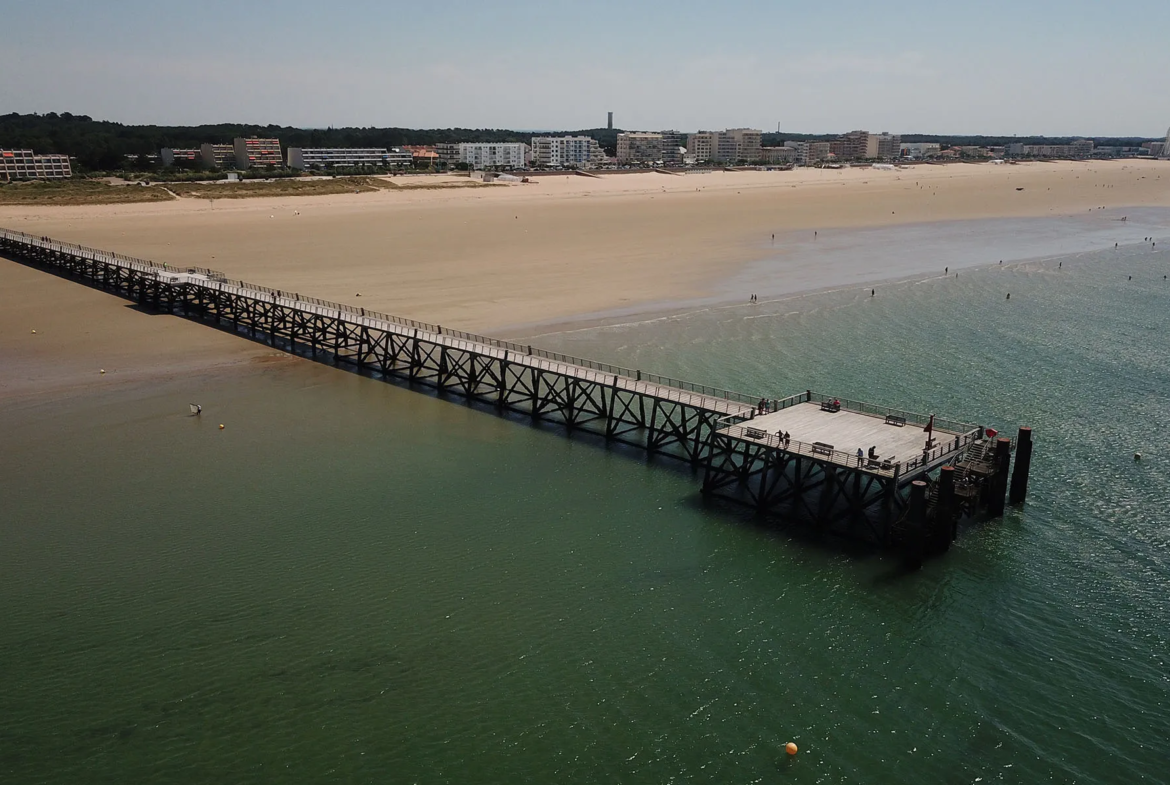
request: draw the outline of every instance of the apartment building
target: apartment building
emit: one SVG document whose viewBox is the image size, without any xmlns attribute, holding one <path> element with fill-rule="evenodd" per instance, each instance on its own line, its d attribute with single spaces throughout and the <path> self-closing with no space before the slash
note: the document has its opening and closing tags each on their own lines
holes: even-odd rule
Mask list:
<svg viewBox="0 0 1170 785">
<path fill-rule="evenodd" d="M 386 148 L 294 148 L 287 149 L 287 160 L 289 168 L 302 169 L 360 168 L 364 167 L 379 168 L 390 166 L 390 155 Z M 411 158 L 408 153 L 405 164 L 410 165 Z"/>
<path fill-rule="evenodd" d="M 196 166 L 200 160 L 200 151 L 196 149 L 162 148 L 159 156 L 161 163 L 165 166 L 173 166 L 177 163 L 181 165 Z"/>
<path fill-rule="evenodd" d="M 759 160 L 771 164 L 796 164 L 797 151 L 794 147 L 785 146 L 783 147 L 761 147 Z"/>
<path fill-rule="evenodd" d="M 679 166 L 683 164 L 684 153 L 687 147 L 685 135 L 673 130 L 668 130 L 659 132 L 662 137 L 662 161 L 665 166 Z"/>
<path fill-rule="evenodd" d="M 663 156 L 663 135 L 659 133 L 643 132 L 624 132 L 617 135 L 617 160 L 621 163 L 656 163 L 661 161 Z"/>
<path fill-rule="evenodd" d="M 687 137 L 687 153 L 697 161 L 715 161 L 732 163 L 740 161 L 752 162 L 761 160 L 761 130 L 740 128 L 720 132 L 700 131 Z"/>
<path fill-rule="evenodd" d="M 14 180 L 45 179 L 65 179 L 72 177 L 71 164 L 68 156 L 57 154 L 35 154 L 32 150 L 0 149 L 0 182 L 10 182 Z"/>
<path fill-rule="evenodd" d="M 217 169 L 236 169 L 236 153 L 234 145 L 204 143 L 200 149 L 200 159 L 205 167 Z"/>
<path fill-rule="evenodd" d="M 714 132 L 701 131 L 696 133 L 689 134 L 687 138 L 687 153 L 697 162 L 702 162 L 714 160 L 718 134 Z"/>
<path fill-rule="evenodd" d="M 1008 145 L 1007 154 L 1018 157 L 1055 158 L 1087 158 L 1094 154 L 1094 143 L 1090 140 L 1077 140 L 1068 145 L 1052 144 L 1029 145 L 1019 143 Z"/>
<path fill-rule="evenodd" d="M 448 166 L 456 164 L 460 161 L 459 143 L 440 143 L 435 145 L 435 150 L 439 162 Z"/>
<path fill-rule="evenodd" d="M 867 147 L 868 157 L 889 160 L 901 157 L 901 139 L 900 135 L 883 132 L 879 134 L 870 135 Z"/>
<path fill-rule="evenodd" d="M 490 168 L 513 169 L 525 168 L 529 161 L 529 146 L 524 143 L 459 143 L 459 162 L 467 164 L 473 168 L 482 169 Z"/>
<path fill-rule="evenodd" d="M 572 166 L 585 168 L 604 161 L 605 155 L 597 141 L 590 137 L 582 136 L 570 136 L 566 137 L 534 137 L 531 141 L 531 161 L 534 166 L 543 167 L 557 167 Z"/>
<path fill-rule="evenodd" d="M 872 157 L 870 147 L 870 134 L 863 130 L 855 130 L 842 135 L 830 143 L 830 151 L 840 160 L 858 160 Z M 876 141 L 873 150 L 876 156 Z"/>
<path fill-rule="evenodd" d="M 271 166 L 272 167 L 281 167 L 284 161 L 279 140 L 275 139 L 247 138 L 241 138 L 234 139 L 234 152 L 236 167 L 242 169 Z"/>
</svg>

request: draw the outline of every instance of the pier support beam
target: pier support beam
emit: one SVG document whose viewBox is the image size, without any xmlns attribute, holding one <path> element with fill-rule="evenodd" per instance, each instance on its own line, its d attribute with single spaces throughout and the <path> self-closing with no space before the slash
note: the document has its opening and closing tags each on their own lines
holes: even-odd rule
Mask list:
<svg viewBox="0 0 1170 785">
<path fill-rule="evenodd" d="M 1026 499 L 1031 457 L 1033 444 L 1032 439 L 1032 429 L 1028 427 L 1020 427 L 1018 434 L 1016 452 L 1010 487 L 1009 500 L 1012 505 L 1022 504 Z"/>
</svg>

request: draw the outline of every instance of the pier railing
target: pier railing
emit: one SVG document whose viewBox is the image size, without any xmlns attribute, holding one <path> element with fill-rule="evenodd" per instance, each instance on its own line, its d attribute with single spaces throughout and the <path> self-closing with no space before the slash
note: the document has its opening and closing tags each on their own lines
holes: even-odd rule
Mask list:
<svg viewBox="0 0 1170 785">
<path fill-rule="evenodd" d="M 904 477 L 919 469 L 930 466 L 941 459 L 965 448 L 977 438 L 976 431 L 956 435 L 945 440 L 941 440 L 932 448 L 910 458 L 894 462 L 872 459 L 864 455 L 859 458 L 857 454 L 791 439 L 785 443 L 780 436 L 742 423 L 751 422 L 750 418 L 740 415 L 730 415 L 717 421 L 717 430 L 734 438 L 761 444 L 795 454 L 886 477 Z"/>
</svg>

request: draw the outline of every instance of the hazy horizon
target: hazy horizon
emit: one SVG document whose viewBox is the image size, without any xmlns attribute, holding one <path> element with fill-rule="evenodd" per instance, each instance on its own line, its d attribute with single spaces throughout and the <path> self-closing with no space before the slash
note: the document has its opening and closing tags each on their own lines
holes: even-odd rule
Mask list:
<svg viewBox="0 0 1170 785">
<path fill-rule="evenodd" d="M 812 134 L 836 134 L 852 129 L 942 135 L 1163 137 L 1170 122 L 1170 101 L 1156 96 L 1160 75 L 1170 72 L 1170 50 L 1159 37 L 1170 24 L 1170 5 L 1143 0 L 1127 7 L 1123 21 L 1139 21 L 1113 36 L 1097 8 L 1085 2 L 1041 2 L 1022 7 L 998 0 L 972 10 L 915 2 L 890 10 L 850 0 L 834 7 L 831 20 L 805 4 L 777 5 L 748 0 L 718 7 L 686 1 L 666 12 L 603 0 L 586 8 L 564 8 L 518 0 L 490 7 L 459 0 L 428 16 L 411 6 L 350 0 L 323 6 L 300 0 L 262 8 L 211 0 L 197 7 L 166 0 L 125 0 L 113 6 L 69 0 L 47 0 L 6 9 L 6 27 L 15 32 L 0 51 L 0 111 L 28 113 L 71 112 L 128 124 L 193 125 L 233 122 L 319 128 L 342 127 L 585 129 L 603 127 L 609 110 L 620 128 L 685 130 L 748 127 Z"/>
</svg>

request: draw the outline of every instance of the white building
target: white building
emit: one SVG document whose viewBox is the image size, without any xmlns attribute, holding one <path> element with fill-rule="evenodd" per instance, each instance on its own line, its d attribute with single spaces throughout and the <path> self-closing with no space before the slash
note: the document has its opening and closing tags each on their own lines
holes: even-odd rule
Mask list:
<svg viewBox="0 0 1170 785">
<path fill-rule="evenodd" d="M 922 159 L 937 156 L 941 151 L 941 146 L 939 143 L 927 142 L 917 142 L 915 143 L 901 143 L 899 146 L 901 157 L 916 159 Z"/>
<path fill-rule="evenodd" d="M 597 141 L 590 137 L 580 136 L 570 137 L 533 137 L 531 147 L 531 161 L 534 166 L 543 167 L 552 167 L 575 166 L 585 168 L 604 161 L 605 155 Z"/>
<path fill-rule="evenodd" d="M 1162 149 L 1160 157 L 1166 159 L 1170 159 L 1170 129 L 1168 129 L 1167 136 Z"/>
<path fill-rule="evenodd" d="M 0 182 L 8 182 L 14 180 L 39 179 L 63 179 L 72 177 L 69 156 L 57 154 L 36 154 L 31 150 L 0 150 Z"/>
<path fill-rule="evenodd" d="M 390 152 L 387 148 L 293 148 L 287 150 L 289 168 L 298 169 L 316 169 L 378 167 L 402 166 L 402 161 L 405 156 L 405 165 L 410 165 L 412 161 L 410 151 L 400 151 L 392 164 Z"/>
<path fill-rule="evenodd" d="M 466 164 L 475 169 L 498 168 L 509 169 L 521 169 L 527 167 L 529 159 L 529 145 L 522 143 L 459 143 L 459 161 Z"/>
</svg>

